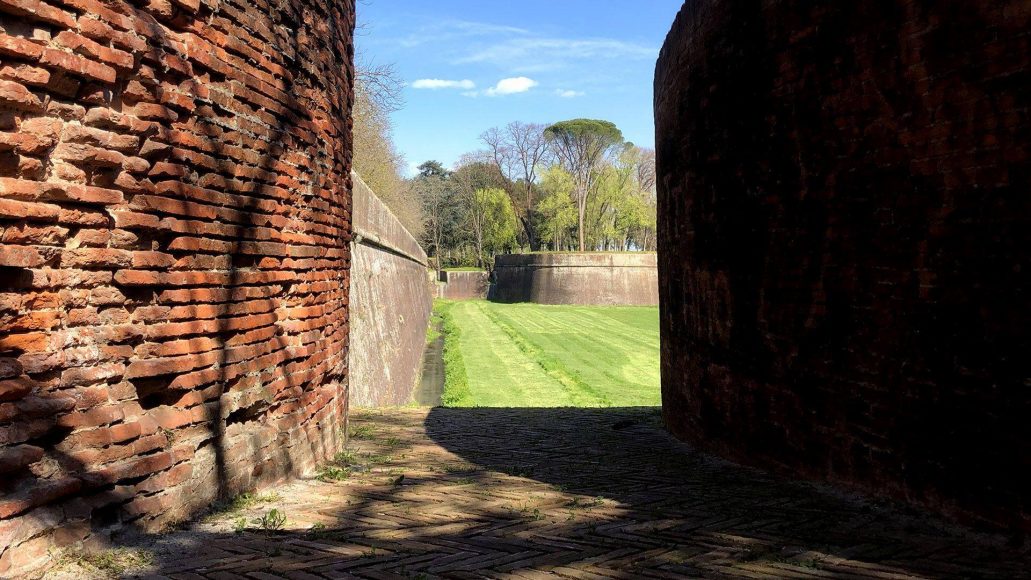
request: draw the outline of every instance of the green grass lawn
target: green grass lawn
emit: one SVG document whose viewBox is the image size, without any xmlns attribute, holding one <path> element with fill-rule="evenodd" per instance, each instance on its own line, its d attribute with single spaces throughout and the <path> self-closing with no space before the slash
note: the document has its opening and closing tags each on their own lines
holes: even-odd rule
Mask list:
<svg viewBox="0 0 1031 580">
<path fill-rule="evenodd" d="M 438 302 L 437 313 L 444 318 L 446 379 L 444 404 L 450 406 L 509 407 L 553 407 L 566 406 L 595 407 L 660 406 L 658 309 L 654 307 L 607 307 L 551 306 L 531 304 L 499 304 L 482 301 Z"/>
</svg>

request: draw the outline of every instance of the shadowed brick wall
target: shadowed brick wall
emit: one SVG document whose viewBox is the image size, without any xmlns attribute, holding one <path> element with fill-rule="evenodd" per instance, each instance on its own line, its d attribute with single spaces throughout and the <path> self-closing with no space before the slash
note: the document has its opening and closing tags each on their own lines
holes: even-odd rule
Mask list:
<svg viewBox="0 0 1031 580">
<path fill-rule="evenodd" d="M 213 500 L 309 470 L 341 445 L 346 409 L 350 216 L 350 127 L 354 0 L 104 0 L 0 0 L 0 576 L 11 576 L 39 562 L 49 547 L 101 542 L 101 531 L 154 530 L 194 514 Z"/>
<path fill-rule="evenodd" d="M 799 0 L 690 0 L 679 15 L 659 59 L 655 87 L 659 204 L 663 401 L 666 421 L 677 435 L 738 460 L 887 494 L 995 525 L 1031 531 L 1031 392 L 1029 384 L 1031 262 L 1031 1 L 889 0 L 873 2 L 806 2 Z"/>
</svg>

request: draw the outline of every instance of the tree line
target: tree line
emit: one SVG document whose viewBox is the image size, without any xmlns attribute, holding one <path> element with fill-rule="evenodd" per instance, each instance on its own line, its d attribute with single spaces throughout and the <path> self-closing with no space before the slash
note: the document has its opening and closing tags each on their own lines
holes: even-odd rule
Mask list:
<svg viewBox="0 0 1031 580">
<path fill-rule="evenodd" d="M 619 129 L 608 121 L 577 119 L 548 125 L 516 122 L 486 131 L 480 138 L 486 148 L 466 155 L 450 170 L 434 160 L 419 165 L 419 174 L 411 180 L 413 193 L 422 203 L 425 227 L 423 241 L 430 255 L 437 258 L 440 266 L 473 266 L 490 268 L 496 254 L 526 251 L 654 251 L 656 222 L 654 152 L 625 142 Z"/>
<path fill-rule="evenodd" d="M 401 106 L 402 84 L 391 67 L 358 66 L 354 115 L 354 168 L 433 257 L 438 268 L 461 266 L 491 268 L 496 254 L 529 251 L 654 251 L 656 242 L 655 151 L 626 143 L 620 130 L 609 121 L 578 119 L 551 124 L 515 122 L 488 130 L 481 135 L 482 149 L 466 154 L 450 169 L 433 160 L 422 163 L 416 176 L 404 178 L 404 159 L 397 152 L 392 139 L 389 114 Z"/>
</svg>

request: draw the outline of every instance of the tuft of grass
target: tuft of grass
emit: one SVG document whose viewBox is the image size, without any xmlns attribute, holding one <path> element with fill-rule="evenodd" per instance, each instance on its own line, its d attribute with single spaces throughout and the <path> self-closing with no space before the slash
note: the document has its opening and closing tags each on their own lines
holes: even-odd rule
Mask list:
<svg viewBox="0 0 1031 580">
<path fill-rule="evenodd" d="M 262 494 L 258 494 L 251 492 L 246 492 L 226 501 L 216 503 L 208 518 L 219 518 L 237 514 L 242 511 L 270 503 L 279 502 L 282 498 L 278 493 L 270 492 Z"/>
<path fill-rule="evenodd" d="M 386 454 L 362 453 L 358 447 L 354 449 L 346 449 L 338 453 L 331 462 L 321 467 L 316 475 L 318 479 L 325 482 L 340 481 L 350 478 L 357 471 L 365 471 L 369 467 L 387 464 L 393 461 L 394 457 Z"/>
<path fill-rule="evenodd" d="M 359 453 L 360 449 L 345 449 L 334 456 L 333 463 L 339 466 L 348 467 L 358 465 L 360 462 L 360 455 Z"/>
<path fill-rule="evenodd" d="M 570 509 L 580 509 L 589 511 L 594 508 L 604 504 L 604 499 L 600 497 L 586 500 L 576 497 L 566 506 Z"/>
<path fill-rule="evenodd" d="M 824 562 L 821 558 L 813 557 L 814 558 L 809 558 L 797 563 L 799 567 L 817 570 L 821 570 L 824 566 Z"/>
<path fill-rule="evenodd" d="M 375 430 L 373 426 L 369 425 L 359 425 L 352 429 L 351 434 L 351 438 L 361 440 L 371 440 L 375 438 Z"/>
<path fill-rule="evenodd" d="M 532 478 L 536 471 L 536 467 L 532 465 L 513 465 L 511 466 L 505 466 L 500 468 L 501 472 L 514 477 Z"/>
<path fill-rule="evenodd" d="M 432 343 L 442 336 L 441 326 L 443 325 L 443 320 L 436 307 L 431 313 L 431 315 L 427 329 L 426 340 L 427 345 Z"/>
<path fill-rule="evenodd" d="M 461 350 L 460 339 L 461 331 L 452 313 L 454 303 L 440 301 L 435 304 L 435 309 L 442 321 L 441 328 L 444 338 L 444 348 L 443 356 L 445 371 L 445 382 L 441 400 L 444 407 L 466 407 L 473 406 L 473 398 L 469 387 L 468 378 Z"/>
<path fill-rule="evenodd" d="M 373 466 L 382 465 L 389 463 L 394 460 L 393 456 L 385 454 L 373 454 L 369 453 L 362 456 L 363 463 Z"/>
<path fill-rule="evenodd" d="M 124 548 L 118 548 L 97 552 L 74 551 L 65 553 L 58 564 L 61 568 L 71 565 L 77 566 L 87 572 L 92 576 L 106 578 L 119 578 L 127 573 L 141 571 L 153 565 L 155 561 L 153 554 L 144 550 Z"/>
<path fill-rule="evenodd" d="M 329 482 L 347 480 L 352 474 L 351 470 L 343 467 L 339 467 L 335 465 L 326 465 L 319 469 L 317 477 L 320 481 Z"/>
</svg>

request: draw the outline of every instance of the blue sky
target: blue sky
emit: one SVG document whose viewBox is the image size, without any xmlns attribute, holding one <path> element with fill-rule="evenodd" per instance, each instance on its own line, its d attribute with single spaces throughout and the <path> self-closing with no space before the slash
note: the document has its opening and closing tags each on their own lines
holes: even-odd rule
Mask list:
<svg viewBox="0 0 1031 580">
<path fill-rule="evenodd" d="M 643 146 L 654 147 L 652 86 L 655 58 L 683 0 L 359 0 L 358 19 L 363 26 L 355 40 L 361 57 L 378 64 L 394 63 L 405 82 L 405 108 L 394 115 L 396 143 L 411 167 L 432 158 L 451 166 L 462 154 L 482 148 L 478 136 L 488 128 L 516 121 L 545 123 L 580 117 L 599 118 L 615 122 L 627 139 Z"/>
</svg>

